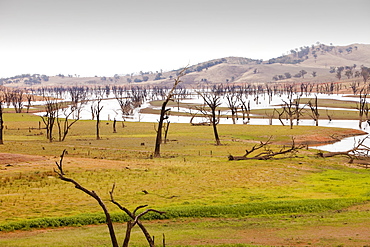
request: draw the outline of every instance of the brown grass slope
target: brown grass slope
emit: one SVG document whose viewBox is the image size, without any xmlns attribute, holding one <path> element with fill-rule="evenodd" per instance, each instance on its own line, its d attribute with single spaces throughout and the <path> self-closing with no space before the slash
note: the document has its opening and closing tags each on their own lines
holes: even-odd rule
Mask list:
<svg viewBox="0 0 370 247">
<path fill-rule="evenodd" d="M 329 73 L 330 67 L 351 66 L 356 65 L 355 71 L 359 71 L 362 65 L 370 67 L 370 44 L 354 44 L 343 46 L 326 46 L 321 44 L 313 47 L 309 46 L 309 52 L 301 58 L 295 56 L 292 53 L 275 59 L 275 61 L 281 59 L 288 59 L 293 60 L 298 59 L 305 60 L 298 63 L 274 62 L 265 61 L 239 57 L 229 57 L 212 60 L 189 66 L 189 73 L 182 78 L 183 85 L 193 86 L 198 84 L 211 83 L 226 83 L 226 82 L 238 84 L 247 83 L 261 83 L 274 82 L 273 77 L 277 75 L 291 74 L 293 78 L 281 80 L 278 82 L 333 82 L 338 81 L 334 73 Z M 144 72 L 144 74 L 140 74 L 122 75 L 118 78 L 110 77 L 103 78 L 99 77 L 68 77 L 67 74 L 64 78 L 57 76 L 51 76 L 50 79 L 34 86 L 47 86 L 104 85 L 143 85 L 147 84 L 154 85 L 171 85 L 175 76 L 178 71 L 163 72 L 160 80 L 155 80 L 158 71 L 154 72 Z M 4 83 L 5 86 L 22 87 L 27 86 L 22 79 L 20 82 Z M 295 78 L 294 75 L 304 70 L 308 73 L 302 78 Z M 133 83 L 135 79 L 143 80 L 143 77 L 149 77 L 146 82 Z M 341 80 L 348 80 L 345 76 L 343 71 Z M 311 73 L 315 71 L 317 76 L 313 77 Z M 361 78 L 351 78 L 350 80 L 361 80 Z M 312 51 L 316 52 L 317 58 L 314 57 Z M 351 52 L 346 51 L 352 46 Z M 131 83 L 127 82 L 131 79 Z M 330 49 L 324 48 L 330 47 Z"/>
<path fill-rule="evenodd" d="M 302 78 L 292 78 L 283 81 L 292 82 L 303 82 L 301 81 L 323 82 L 338 81 L 338 80 L 333 73 L 329 73 L 330 67 L 351 66 L 356 65 L 355 70 L 360 70 L 361 65 L 369 67 L 370 65 L 370 45 L 366 44 L 354 44 L 346 46 L 336 47 L 331 51 L 321 54 L 321 52 L 316 52 L 317 58 L 315 59 L 311 52 L 308 55 L 308 59 L 300 63 L 294 64 L 289 64 L 279 63 L 269 64 L 265 62 L 263 64 L 257 65 L 250 69 L 236 81 L 241 83 L 248 82 L 266 82 L 273 81 L 272 78 L 275 75 L 284 75 L 284 73 L 289 72 L 292 76 L 296 74 L 301 70 L 304 70 L 308 73 Z M 346 49 L 350 47 L 354 47 L 357 46 L 357 49 L 352 49 L 352 53 L 347 53 Z M 313 71 L 317 73 L 316 77 L 311 76 Z M 259 71 L 255 74 L 252 72 L 255 68 Z M 346 79 L 343 72 L 342 74 L 342 80 Z M 338 51 L 340 50 L 344 51 L 341 53 Z M 286 55 L 292 57 L 294 55 Z"/>
</svg>

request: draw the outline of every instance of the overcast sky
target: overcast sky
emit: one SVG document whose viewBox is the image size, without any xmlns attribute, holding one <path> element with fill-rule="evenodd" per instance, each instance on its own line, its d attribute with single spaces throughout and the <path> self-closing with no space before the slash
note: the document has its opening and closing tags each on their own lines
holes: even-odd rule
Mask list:
<svg viewBox="0 0 370 247">
<path fill-rule="evenodd" d="M 370 0 L 224 0 L 189 0 L 185 1 L 169 0 L 0 0 L 0 78 L 29 73 L 34 73 L 50 75 L 63 74 L 77 74 L 83 76 L 108 76 L 143 71 L 171 70 L 209 60 L 230 56 L 238 56 L 256 59 L 267 59 L 279 56 L 292 49 L 314 44 L 318 41 L 325 44 L 342 45 L 357 43 L 370 43 L 370 34 L 369 30 L 370 18 Z"/>
</svg>

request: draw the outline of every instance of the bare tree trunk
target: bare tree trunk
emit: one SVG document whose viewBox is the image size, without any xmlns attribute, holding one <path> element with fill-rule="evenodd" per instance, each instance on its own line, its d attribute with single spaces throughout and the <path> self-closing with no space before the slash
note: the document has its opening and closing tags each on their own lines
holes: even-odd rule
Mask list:
<svg viewBox="0 0 370 247">
<path fill-rule="evenodd" d="M 169 127 L 170 125 L 170 121 L 167 121 L 164 126 L 164 144 L 168 143 L 167 142 L 167 139 Z"/>
<path fill-rule="evenodd" d="M 113 247 L 118 247 L 118 244 L 114 230 L 113 224 L 109 213 L 108 210 L 103 202 L 99 196 L 93 191 L 91 191 L 82 186 L 76 181 L 70 178 L 66 177 L 64 172 L 62 163 L 64 155 L 66 151 L 67 150 L 64 150 L 61 156 L 59 163 L 56 163 L 58 170 L 54 170 L 58 175 L 61 180 L 74 184 L 76 188 L 82 191 L 95 199 L 98 203 L 102 209 L 105 215 L 106 219 L 106 223 L 108 227 Z"/>
<path fill-rule="evenodd" d="M 160 119 L 158 124 L 157 133 L 155 145 L 154 157 L 160 157 L 160 151 L 162 140 L 162 136 L 163 122 L 166 118 L 166 114 L 169 110 L 168 108 L 166 111 L 166 106 L 168 102 L 164 101 L 162 105 L 160 117 Z"/>
<path fill-rule="evenodd" d="M 127 228 L 125 238 L 123 244 L 124 247 L 128 247 L 130 239 L 131 233 L 132 228 L 137 224 L 141 229 L 148 242 L 150 247 L 155 247 L 154 242 L 154 237 L 152 238 L 148 231 L 143 225 L 139 219 L 143 216 L 149 212 L 153 212 L 161 214 L 166 213 L 164 212 L 152 209 L 148 209 L 141 213 L 136 215 L 137 210 L 145 207 L 148 205 L 139 206 L 132 212 L 127 209 L 114 200 L 113 195 L 115 187 L 114 183 L 112 189 L 113 190 L 109 191 L 111 202 L 117 206 L 127 214 L 133 221 L 127 222 Z M 107 208 L 104 203 L 98 195 L 92 190 L 88 190 L 73 179 L 66 177 L 64 172 L 62 163 L 66 150 L 64 150 L 62 154 L 59 162 L 56 162 L 57 169 L 54 169 L 54 172 L 58 175 L 61 180 L 72 183 L 78 189 L 82 191 L 95 199 L 103 210 L 106 217 L 106 223 L 108 227 L 111 240 L 113 247 L 118 247 L 118 244 L 113 225 L 110 215 Z"/>
<path fill-rule="evenodd" d="M 46 132 L 47 138 L 51 143 L 53 140 L 53 131 L 55 123 L 57 117 L 57 113 L 59 109 L 59 104 L 58 102 L 54 102 L 49 98 L 44 97 L 44 99 L 46 102 L 45 108 L 46 114 L 47 115 L 41 116 L 46 128 Z"/>
<path fill-rule="evenodd" d="M 103 108 L 103 106 L 100 106 L 100 104 L 102 100 L 102 98 L 98 98 L 97 100 L 97 104 L 95 106 L 91 106 L 91 108 L 93 113 L 96 117 L 96 140 L 100 140 L 100 114 Z"/>
<path fill-rule="evenodd" d="M 0 99 L 0 144 L 4 144 L 3 139 L 3 130 L 4 126 L 3 121 L 3 103 Z"/>
<path fill-rule="evenodd" d="M 174 92 L 176 88 L 181 81 L 180 78 L 185 75 L 187 68 L 186 66 L 185 68 L 181 70 L 181 71 L 175 80 L 174 84 L 172 88 L 168 93 L 165 99 L 162 104 L 160 115 L 160 117 L 157 130 L 155 131 L 157 132 L 155 144 L 154 157 L 160 157 L 160 151 L 162 140 L 162 136 L 163 120 L 168 119 L 168 115 L 167 115 L 170 109 L 166 109 L 166 107 L 169 101 L 173 99 L 174 95 Z"/>
<path fill-rule="evenodd" d="M 127 226 L 125 238 L 122 246 L 124 247 L 128 247 L 129 245 L 130 238 L 131 234 L 131 231 L 133 227 L 132 221 L 128 221 L 127 224 Z"/>
<path fill-rule="evenodd" d="M 97 115 L 96 124 L 96 140 L 100 140 L 100 115 Z"/>
<path fill-rule="evenodd" d="M 113 126 L 113 133 L 116 133 L 116 121 L 117 123 L 116 119 L 114 119 Z"/>
<path fill-rule="evenodd" d="M 216 115 L 215 110 L 212 110 L 213 114 L 212 112 L 212 119 L 213 117 L 212 124 L 213 130 L 216 143 L 217 146 L 221 144 L 217 128 L 218 120 L 216 117 Z"/>
<path fill-rule="evenodd" d="M 215 91 L 210 93 L 208 92 L 196 92 L 203 98 L 204 102 L 204 106 L 202 107 L 197 107 L 198 110 L 205 116 L 209 119 L 211 124 L 212 124 L 214 134 L 216 145 L 221 145 L 220 139 L 218 133 L 217 126 L 219 122 L 220 115 L 220 111 L 218 111 L 218 115 L 216 115 L 217 107 L 221 106 L 220 97 Z M 206 106 L 205 108 L 206 105 L 210 108 L 211 112 L 207 111 Z"/>
</svg>

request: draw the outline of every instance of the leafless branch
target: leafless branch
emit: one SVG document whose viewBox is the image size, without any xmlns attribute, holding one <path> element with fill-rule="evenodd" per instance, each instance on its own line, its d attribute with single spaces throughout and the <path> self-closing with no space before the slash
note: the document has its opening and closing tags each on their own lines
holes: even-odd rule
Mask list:
<svg viewBox="0 0 370 247">
<path fill-rule="evenodd" d="M 276 151 L 273 151 L 268 145 L 272 143 L 270 141 L 272 137 L 271 137 L 265 142 L 260 142 L 260 144 L 253 146 L 250 150 L 246 150 L 246 153 L 242 156 L 237 156 L 229 155 L 229 160 L 269 160 L 275 158 L 279 155 L 283 155 L 291 153 L 295 153 L 297 150 L 302 149 L 306 146 L 304 145 L 298 145 L 298 147 L 295 143 L 294 138 L 292 138 L 292 143 L 290 147 L 283 146 L 280 150 Z M 255 152 L 264 147 L 264 151 L 257 154 L 251 157 L 247 156 L 250 155 Z"/>
</svg>

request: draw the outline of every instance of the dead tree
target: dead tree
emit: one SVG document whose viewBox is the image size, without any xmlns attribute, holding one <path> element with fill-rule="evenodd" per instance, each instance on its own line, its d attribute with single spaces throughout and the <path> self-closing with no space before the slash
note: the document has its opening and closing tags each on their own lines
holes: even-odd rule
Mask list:
<svg viewBox="0 0 370 247">
<path fill-rule="evenodd" d="M 291 99 L 287 102 L 288 101 L 283 101 L 284 103 L 283 110 L 287 115 L 289 119 L 290 126 L 291 130 L 293 127 L 293 123 L 294 117 L 296 114 L 294 106 L 294 103 L 292 99 Z"/>
<path fill-rule="evenodd" d="M 59 140 L 60 142 L 64 141 L 70 130 L 73 124 L 75 124 L 80 118 L 80 114 L 82 109 L 80 104 L 79 106 L 72 106 L 68 109 L 69 108 L 66 108 L 62 110 L 63 114 L 63 118 L 58 110 L 57 115 L 57 124 L 59 136 Z"/>
<path fill-rule="evenodd" d="M 136 213 L 139 209 L 147 207 L 149 205 L 144 205 L 136 207 L 136 209 L 132 212 L 115 201 L 113 197 L 114 187 L 115 189 L 115 184 L 114 184 L 111 191 L 110 192 L 111 202 L 118 206 L 121 210 L 125 212 L 133 221 L 128 221 L 127 223 L 127 227 L 126 234 L 123 245 L 125 247 L 127 247 L 130 239 L 130 236 L 132 228 L 137 224 L 140 228 L 142 231 L 148 242 L 150 247 L 155 247 L 154 238 L 149 233 L 140 220 L 140 216 L 141 217 L 150 212 L 154 212 L 160 214 L 164 214 L 165 212 L 160 211 L 152 209 L 148 209 L 141 213 L 137 215 L 136 214 Z"/>
<path fill-rule="evenodd" d="M 68 108 L 66 103 L 60 107 L 61 109 L 57 112 L 57 116 L 56 121 L 58 129 L 59 135 L 59 141 L 64 141 L 69 132 L 71 128 L 80 118 L 80 116 L 83 106 L 86 102 L 86 97 L 87 97 L 85 89 L 81 87 L 82 88 L 76 87 L 67 89 L 71 97 L 71 104 Z"/>
<path fill-rule="evenodd" d="M 156 139 L 155 144 L 154 157 L 160 157 L 160 150 L 162 142 L 162 132 L 163 128 L 164 120 L 168 119 L 168 113 L 170 109 L 171 108 L 166 108 L 167 105 L 169 101 L 174 99 L 175 90 L 181 81 L 180 78 L 186 74 L 187 67 L 186 67 L 180 71 L 178 75 L 175 79 L 174 84 L 172 88 L 167 94 L 165 97 L 164 101 L 163 101 L 160 113 L 160 118 L 158 122 L 158 126 L 156 130 Z"/>
<path fill-rule="evenodd" d="M 329 120 L 330 123 L 332 120 L 332 114 L 334 113 L 329 113 L 328 109 L 326 109 L 326 114 Z"/>
<path fill-rule="evenodd" d="M 318 100 L 317 95 L 315 95 L 315 99 L 313 104 L 311 100 L 308 103 L 308 105 L 311 111 L 311 116 L 314 120 L 315 121 L 315 125 L 318 126 L 319 116 L 320 116 L 318 108 Z"/>
<path fill-rule="evenodd" d="M 3 92 L 2 90 L 3 96 L 4 103 L 5 103 L 7 108 L 9 108 L 11 104 L 12 100 L 12 93 L 10 89 L 6 88 L 3 87 Z"/>
<path fill-rule="evenodd" d="M 247 103 L 244 102 L 246 101 L 242 101 L 240 97 L 239 100 L 241 103 L 241 108 L 243 119 L 244 121 L 245 119 L 245 114 L 247 117 L 247 121 L 250 121 L 250 115 L 251 109 L 250 105 L 250 101 L 249 99 Z"/>
<path fill-rule="evenodd" d="M 4 144 L 3 139 L 4 126 L 3 115 L 3 101 L 1 97 L 0 98 L 0 144 Z"/>
<path fill-rule="evenodd" d="M 191 107 L 190 110 L 189 114 L 191 115 L 190 121 L 190 124 L 193 126 L 209 126 L 211 125 L 209 121 L 209 119 L 207 119 L 207 121 L 200 122 L 198 123 L 194 123 L 193 121 L 196 116 L 197 118 L 197 116 L 200 111 L 196 109 L 198 108 L 196 107 L 194 107 L 196 111 L 195 113 L 191 111 L 192 109 Z M 203 113 L 202 115 L 204 115 Z"/>
<path fill-rule="evenodd" d="M 248 100 L 247 92 L 248 94 L 249 92 L 249 88 L 245 87 L 239 90 L 239 92 L 237 92 L 236 96 L 241 105 L 240 107 L 241 109 L 243 120 L 245 120 L 247 114 L 247 119 L 249 123 L 250 120 L 250 110 L 251 112 L 250 104 L 250 100 Z"/>
<path fill-rule="evenodd" d="M 54 127 L 57 117 L 57 113 L 60 108 L 59 103 L 55 100 L 53 100 L 49 97 L 44 97 L 44 101 L 46 102 L 45 107 L 45 115 L 39 116 L 41 117 L 44 124 L 45 124 L 46 130 L 47 134 L 46 132 L 47 139 L 51 142 L 53 141 L 53 131 Z"/>
<path fill-rule="evenodd" d="M 298 126 L 300 116 L 302 115 L 302 110 L 305 108 L 299 106 L 300 99 L 298 96 L 297 99 L 295 101 L 291 98 L 293 97 L 289 97 L 288 101 L 283 100 L 284 104 L 283 109 L 284 111 L 287 115 L 289 119 L 290 124 L 290 128 L 293 129 L 293 122 L 295 118 Z"/>
<path fill-rule="evenodd" d="M 328 153 L 319 152 L 317 156 L 325 158 L 331 157 L 338 156 L 345 156 L 349 158 L 349 163 L 354 163 L 365 164 L 366 166 L 370 165 L 370 147 L 369 147 L 364 143 L 367 138 L 369 137 L 365 137 L 357 142 L 353 148 L 349 150 L 345 151 L 333 152 L 326 152 Z"/>
<path fill-rule="evenodd" d="M 12 103 L 14 107 L 16 113 L 21 113 L 23 108 L 23 90 L 16 89 L 18 90 L 12 90 L 11 97 Z"/>
<path fill-rule="evenodd" d="M 27 100 L 27 104 L 26 108 L 27 106 L 26 110 L 27 108 L 26 112 L 29 113 L 29 110 L 31 106 L 31 102 L 34 100 L 34 96 L 32 94 L 29 93 L 27 94 L 26 95 Z"/>
<path fill-rule="evenodd" d="M 217 128 L 220 118 L 220 111 L 217 111 L 217 106 L 218 108 L 221 104 L 220 98 L 221 96 L 215 91 L 211 92 L 197 92 L 203 99 L 205 104 L 201 107 L 197 107 L 197 108 L 204 116 L 208 118 L 213 128 L 214 135 L 216 143 L 216 145 L 221 145 L 221 144 Z M 209 110 L 209 112 L 207 108 L 205 107 L 208 106 Z"/>
<path fill-rule="evenodd" d="M 236 124 L 236 121 L 238 117 L 237 114 L 238 108 L 237 104 L 238 100 L 237 95 L 233 92 L 229 91 L 228 93 L 227 91 L 225 96 L 227 100 L 227 103 L 228 107 L 231 111 L 233 124 Z"/>
<path fill-rule="evenodd" d="M 362 128 L 362 124 L 364 115 L 367 116 L 369 112 L 369 107 L 366 99 L 367 95 L 366 93 L 364 94 L 361 92 L 364 90 L 361 90 L 360 95 L 360 99 L 357 108 L 359 111 L 359 126 L 360 130 Z M 366 120 L 368 120 L 367 118 Z"/>
<path fill-rule="evenodd" d="M 112 127 L 113 125 L 113 133 L 117 133 L 116 128 L 116 123 L 117 121 L 115 117 L 114 119 Z"/>
<path fill-rule="evenodd" d="M 100 115 L 103 108 L 104 107 L 100 105 L 102 100 L 102 98 L 100 97 L 96 100 L 96 104 L 93 104 L 91 107 L 92 114 L 96 117 L 96 139 L 99 140 L 101 139 L 100 134 Z"/>
<path fill-rule="evenodd" d="M 270 113 L 269 114 L 266 110 L 265 113 L 265 115 L 268 117 L 269 121 L 269 125 L 272 125 L 275 114 L 275 110 L 274 110 Z"/>
<path fill-rule="evenodd" d="M 283 116 L 285 111 L 283 109 L 281 112 L 279 111 L 275 108 L 274 107 L 274 112 L 277 112 L 278 116 L 278 118 L 280 122 L 282 125 L 283 126 L 285 126 L 284 122 L 282 120 L 282 116 Z"/>
<path fill-rule="evenodd" d="M 167 119 L 165 123 L 163 125 L 164 136 L 163 140 L 164 144 L 166 144 L 168 139 L 167 140 L 168 134 L 170 123 L 171 122 Z"/>
<path fill-rule="evenodd" d="M 75 180 L 67 177 L 63 169 L 63 160 L 66 150 L 63 150 L 59 162 L 56 162 L 57 169 L 54 169 L 54 171 L 58 176 L 62 180 L 71 183 L 78 189 L 82 191 L 96 200 L 103 211 L 106 219 L 106 223 L 108 228 L 112 244 L 113 247 L 119 247 L 113 224 L 110 214 L 105 204 L 96 192 L 88 189 Z M 113 195 L 115 187 L 114 183 L 112 189 L 109 193 L 110 195 L 110 201 L 117 206 L 129 216 L 131 220 L 127 222 L 127 226 L 125 238 L 122 247 L 128 247 L 129 242 L 132 228 L 136 225 L 138 225 L 142 231 L 148 242 L 150 247 L 155 247 L 154 240 L 149 233 L 140 220 L 141 217 L 150 212 L 156 212 L 154 213 L 164 214 L 165 212 L 160 211 L 152 209 L 148 209 L 143 212 L 139 214 L 136 214 L 138 210 L 147 207 L 147 205 L 139 206 L 132 212 L 126 208 L 122 206 L 114 200 Z"/>
<path fill-rule="evenodd" d="M 258 144 L 254 145 L 251 149 L 247 149 L 245 154 L 242 156 L 234 156 L 230 154 L 228 157 L 229 160 L 261 160 L 268 160 L 276 158 L 276 156 L 280 155 L 291 154 L 295 154 L 299 149 L 303 149 L 306 145 L 296 145 L 293 137 L 292 139 L 292 143 L 290 147 L 283 146 L 282 148 L 277 151 L 273 151 L 270 147 L 272 137 L 270 137 L 266 142 L 262 142 L 262 141 Z M 256 154 L 255 154 L 257 150 L 261 151 Z M 248 156 L 250 155 L 255 155 L 253 156 Z"/>
<path fill-rule="evenodd" d="M 128 89 L 120 87 L 114 90 L 113 91 L 115 97 L 120 106 L 121 110 L 123 116 L 130 115 L 133 113 L 133 104 L 131 99 L 128 95 L 127 90 L 128 92 Z"/>
</svg>

